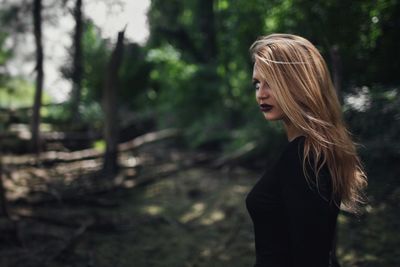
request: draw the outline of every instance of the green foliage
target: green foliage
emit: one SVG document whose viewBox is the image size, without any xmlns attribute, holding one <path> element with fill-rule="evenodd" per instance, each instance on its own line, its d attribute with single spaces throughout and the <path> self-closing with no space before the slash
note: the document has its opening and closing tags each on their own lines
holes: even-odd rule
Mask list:
<svg viewBox="0 0 400 267">
<path fill-rule="evenodd" d="M 87 21 L 85 25 L 85 29 L 82 40 L 83 50 L 83 58 L 84 62 L 83 64 L 84 72 L 82 84 L 83 85 L 82 92 L 82 106 L 92 101 L 100 102 L 103 89 L 107 63 L 111 53 L 107 41 L 101 38 L 100 29 L 95 26 L 92 21 Z"/>
<path fill-rule="evenodd" d="M 124 57 L 119 74 L 119 98 L 120 110 L 134 111 L 139 119 L 153 113 L 160 128 L 175 127 L 183 128 L 186 144 L 193 148 L 219 149 L 224 152 L 233 153 L 249 144 L 257 146 L 249 161 L 274 161 L 286 140 L 281 123 L 266 122 L 256 105 L 254 89 L 251 84 L 252 66 L 248 51 L 249 47 L 258 36 L 276 32 L 294 33 L 306 37 L 317 46 L 332 69 L 332 49 L 337 48 L 341 59 L 342 89 L 345 98 L 344 115 L 355 140 L 364 145 L 359 147 L 361 158 L 366 164 L 370 182 L 368 192 L 371 196 L 372 221 L 363 221 L 361 240 L 351 237 L 346 240 L 340 255 L 348 265 L 360 265 L 354 261 L 359 258 L 354 249 L 353 245 L 366 255 L 361 257 L 364 265 L 395 266 L 393 260 L 397 254 L 384 251 L 388 244 L 393 247 L 397 244 L 396 235 L 389 236 L 385 231 L 396 227 L 396 217 L 388 216 L 389 220 L 382 222 L 382 218 L 388 214 L 395 214 L 394 208 L 398 206 L 399 198 L 398 166 L 400 146 L 400 96 L 399 87 L 400 51 L 399 47 L 400 2 L 395 0 L 323 1 L 295 0 L 220 0 L 216 1 L 206 0 L 152 0 L 148 14 L 150 37 L 145 47 L 131 42 L 125 45 Z M 85 25 L 82 43 L 84 66 L 81 111 L 83 123 L 100 131 L 103 125 L 103 115 L 101 107 L 102 91 L 114 40 L 106 40 L 101 37 L 101 29 L 88 20 Z M 10 32 L 5 22 L 15 21 L 20 7 L 15 6 L 5 13 L 0 11 L 0 21 L 5 25 L 0 31 L 0 106 L 8 108 L 28 107 L 32 105 L 34 86 L 18 77 L 9 77 L 4 65 L 14 56 L 12 49 L 5 48 L 6 38 L 13 33 L 21 33 L 25 26 Z M 69 103 L 42 107 L 43 122 L 55 124 L 62 128 L 70 117 Z M 188 203 L 186 208 L 175 205 L 178 200 L 164 202 L 173 204 L 160 208 L 173 213 L 164 215 L 174 218 L 184 213 L 193 203 Z M 174 266 L 174 258 L 168 257 L 170 246 L 149 244 L 150 250 L 155 249 Z M 187 246 L 194 242 L 173 240 L 181 245 L 185 253 L 178 257 L 180 261 L 193 256 Z M 232 253 L 233 257 L 243 258 L 243 262 L 232 259 L 230 263 L 242 266 L 250 264 L 250 257 L 242 257 Z M 155 234 L 153 226 L 141 237 L 145 242 L 149 241 L 147 234 Z M 211 245 L 205 241 L 203 250 L 198 251 L 207 260 L 207 247 Z M 95 149 L 104 150 L 104 141 L 100 140 L 94 144 Z M 353 227 L 344 221 L 345 233 L 350 233 Z M 71 78 L 71 70 L 63 68 L 65 78 Z M 143 256 L 143 247 L 136 248 L 137 255 Z M 207 228 L 204 234 L 212 233 L 208 240 L 213 240 L 214 234 Z M 177 234 L 167 232 L 164 237 L 169 238 Z M 105 254 L 111 263 L 116 258 Z M 249 245 L 238 250 L 248 252 Z M 49 97 L 44 95 L 44 103 L 49 103 Z M 366 231 L 374 230 L 372 238 Z M 106 241 L 103 249 L 109 249 Z M 174 184 L 171 192 L 178 189 Z M 153 198 L 154 206 L 159 199 Z M 238 206 L 234 203 L 228 210 Z M 26 115 L 23 121 L 29 122 Z M 380 260 L 382 254 L 386 259 Z"/>
<path fill-rule="evenodd" d="M 158 113 L 157 117 L 161 127 L 174 126 L 185 128 L 189 144 L 194 147 L 199 146 L 207 142 L 219 140 L 219 141 L 226 140 L 229 135 L 229 128 L 225 120 L 228 110 L 224 111 L 224 103 L 220 88 L 221 82 L 214 65 L 206 65 L 192 64 L 182 60 L 182 56 L 175 48 L 170 45 L 166 45 L 158 49 L 149 50 L 148 59 L 154 66 L 150 74 L 151 82 L 151 86 L 148 95 L 150 105 L 154 105 L 157 109 Z"/>
<path fill-rule="evenodd" d="M 12 49 L 6 48 L 5 47 L 5 42 L 8 35 L 7 33 L 3 32 L 0 31 L 0 66 L 3 66 L 7 61 L 7 60 L 11 58 L 12 54 Z"/>
<path fill-rule="evenodd" d="M 25 107 L 29 107 L 32 105 L 34 97 L 34 85 L 20 78 L 14 77 L 16 78 L 9 78 L 4 84 L 0 85 L 0 107 L 13 109 L 18 108 Z M 46 104 L 51 102 L 51 98 L 48 94 L 44 93 L 42 103 Z"/>
<path fill-rule="evenodd" d="M 265 32 L 286 32 L 298 34 L 311 40 L 322 52 L 326 60 L 330 63 L 330 49 L 334 46 L 338 47 L 341 55 L 344 79 L 346 84 L 368 84 L 372 82 L 382 82 L 386 84 L 392 84 L 400 81 L 396 73 L 399 66 L 397 61 L 392 59 L 400 57 L 397 47 L 399 41 L 398 28 L 395 21 L 398 21 L 400 6 L 398 2 L 390 0 L 368 1 L 354 1 L 350 3 L 345 1 L 332 1 L 282 0 L 275 3 L 268 11 L 265 17 Z M 344 86 L 345 90 L 350 87 Z"/>
<path fill-rule="evenodd" d="M 200 18 L 203 11 L 199 6 L 200 1 L 183 1 L 175 0 L 167 4 L 163 1 L 153 1 L 149 13 L 149 20 L 151 32 L 148 58 L 153 67 L 150 77 L 150 88 L 147 95 L 154 105 L 158 113 L 161 126 L 175 125 L 186 127 L 191 145 L 198 146 L 210 139 L 231 140 L 235 140 L 224 148 L 229 150 L 241 145 L 252 139 L 263 140 L 262 132 L 257 133 L 256 129 L 265 129 L 265 121 L 250 119 L 258 112 L 255 108 L 254 94 L 251 89 L 251 65 L 248 49 L 257 36 L 275 32 L 287 32 L 302 35 L 316 44 L 330 65 L 331 59 L 331 50 L 337 47 L 341 58 L 343 92 L 349 92 L 357 86 L 380 84 L 381 88 L 398 83 L 399 50 L 394 48 L 399 42 L 399 35 L 394 34 L 394 20 L 398 17 L 399 5 L 396 1 L 387 0 L 371 1 L 354 1 L 350 3 L 342 1 L 308 1 L 304 0 L 246 1 L 242 0 L 234 1 L 225 0 L 214 2 L 213 12 L 215 17 L 214 27 L 216 38 L 217 52 L 213 61 L 203 62 L 201 54 L 213 45 L 209 43 L 204 43 L 205 37 L 201 37 Z M 240 134 L 232 138 L 233 132 Z M 384 57 L 389 64 L 383 63 Z M 281 128 L 276 132 L 282 132 Z"/>
<path fill-rule="evenodd" d="M 90 21 L 87 20 L 82 42 L 84 54 L 83 58 L 84 62 L 84 72 L 82 84 L 83 86 L 82 90 L 80 112 L 84 121 L 88 123 L 94 123 L 95 128 L 101 124 L 103 118 L 101 108 L 103 89 L 109 61 L 111 57 L 111 53 L 114 48 L 112 42 L 101 37 L 101 30 Z M 139 103 L 143 98 L 140 96 L 146 93 L 148 76 L 150 71 L 149 66 L 145 59 L 144 49 L 136 44 L 132 43 L 124 46 L 124 56 L 119 72 L 118 95 L 118 101 L 121 106 L 126 106 L 131 109 L 145 106 L 145 103 Z M 64 74 L 68 77 L 68 71 Z"/>
<path fill-rule="evenodd" d="M 4 87 L 8 87 L 7 83 L 9 82 L 9 74 L 6 69 L 5 66 L 7 62 L 12 56 L 12 52 L 13 52 L 11 48 L 6 48 L 5 46 L 6 40 L 9 35 L 9 34 L 1 29 L 0 30 L 0 91 L 1 89 L 0 94 L 4 94 L 3 95 L 8 93 L 9 89 L 5 89 Z M 2 19 L 3 21 L 3 12 L 0 11 L 0 23 Z M 1 97 L 0 101 L 5 98 Z M 6 92 L 3 91 L 8 91 Z"/>
<path fill-rule="evenodd" d="M 77 128 L 88 125 L 93 128 L 99 128 L 102 124 L 103 116 L 100 105 L 102 92 L 103 88 L 107 62 L 110 55 L 110 49 L 106 40 L 101 37 L 101 30 L 90 20 L 85 20 L 82 38 L 83 67 L 81 97 L 79 107 L 79 112 L 81 116 L 81 121 L 82 125 L 76 125 Z M 52 110 L 51 114 L 47 119 L 55 123 L 67 123 L 71 126 L 69 122 L 72 115 L 71 110 L 71 104 L 69 100 L 68 102 L 60 106 L 51 108 Z M 71 58 L 68 63 L 63 66 L 60 71 L 64 77 L 72 82 L 72 63 L 71 63 L 73 52 L 69 51 L 70 56 Z"/>
<path fill-rule="evenodd" d="M 190 108 L 191 112 L 195 110 L 195 108 L 199 103 L 194 99 L 196 94 L 193 79 L 198 71 L 198 67 L 193 64 L 188 64 L 181 59 L 181 55 L 175 48 L 170 45 L 166 45 L 158 49 L 149 50 L 147 61 L 153 63 L 154 67 L 150 73 L 151 85 L 148 95 L 151 104 L 156 105 L 155 108 L 160 111 L 160 122 L 166 126 L 171 123 L 176 124 L 185 124 L 189 118 L 186 116 L 194 114 L 185 111 L 186 108 Z"/>
<path fill-rule="evenodd" d="M 257 18 L 257 3 L 245 5 L 245 1 L 238 1 L 234 3 L 218 2 L 218 6 L 214 7 L 215 19 L 219 22 L 214 24 L 216 34 L 217 58 L 204 61 L 207 50 L 214 44 L 206 43 L 207 39 L 199 34 L 198 18 L 203 14 L 198 1 L 192 1 L 183 5 L 177 1 L 164 6 L 163 2 L 153 1 L 149 14 L 150 24 L 152 32 L 149 45 L 153 47 L 148 54 L 148 60 L 154 65 L 150 75 L 150 89 L 147 96 L 155 103 L 160 115 L 160 126 L 176 125 L 187 129 L 187 139 L 191 146 L 200 146 L 207 143 L 213 143 L 217 140 L 221 141 L 230 139 L 232 128 L 245 124 L 244 110 L 254 104 L 254 94 L 250 89 L 250 67 L 248 55 L 248 47 L 256 36 L 253 32 L 249 31 L 250 27 L 261 28 L 257 23 L 260 19 L 247 20 L 250 17 Z"/>
<path fill-rule="evenodd" d="M 53 125 L 53 129 L 58 130 L 63 129 L 63 127 L 59 125 L 65 125 L 67 124 L 69 120 L 71 115 L 70 112 L 69 103 L 64 103 L 62 104 L 46 106 L 42 107 L 41 110 L 42 122 L 44 123 L 48 123 Z"/>
<path fill-rule="evenodd" d="M 120 68 L 119 75 L 119 101 L 122 105 L 134 110 L 147 108 L 149 103 L 145 98 L 147 96 L 149 77 L 151 69 L 151 66 L 146 59 L 147 55 L 145 49 L 137 44 L 131 43 L 132 44 L 125 45 L 123 61 Z"/>
<path fill-rule="evenodd" d="M 95 143 L 94 141 L 93 148 L 101 152 L 105 152 L 106 148 L 106 144 L 104 140 L 97 140 Z"/>
<path fill-rule="evenodd" d="M 264 120 L 257 109 L 251 84 L 252 66 L 248 51 L 249 47 L 258 36 L 276 32 L 285 32 L 299 34 L 311 40 L 321 51 L 330 66 L 332 48 L 338 48 L 341 61 L 342 87 L 343 94 L 349 94 L 356 88 L 367 86 L 374 101 L 370 109 L 361 112 L 345 106 L 347 119 L 357 138 L 376 139 L 380 132 L 370 129 L 371 116 L 384 124 L 395 120 L 392 114 L 382 112 L 394 105 L 384 101 L 380 104 L 379 95 L 395 90 L 400 82 L 398 73 L 400 58 L 398 26 L 400 14 L 400 4 L 393 0 L 328 1 L 289 0 L 255 1 L 239 0 L 193 0 L 189 1 L 177 0 L 168 1 L 152 0 L 148 15 L 150 38 L 145 46 L 127 42 L 119 75 L 120 81 L 118 92 L 121 110 L 133 110 L 137 115 L 154 113 L 159 127 L 183 127 L 189 146 L 196 147 L 211 144 L 231 152 L 253 140 L 260 144 L 283 133 L 283 129 Z M 113 40 L 104 40 L 101 36 L 101 30 L 92 21 L 86 20 L 82 42 L 84 66 L 81 111 L 84 121 L 96 128 L 101 127 L 103 118 L 100 106 L 107 65 L 113 48 Z M 9 105 L 9 95 L 14 94 L 22 102 L 30 97 L 21 89 L 8 87 L 2 90 L 2 105 Z M 69 115 L 58 107 L 44 108 L 45 118 L 50 121 L 63 120 Z M 4 48 L 5 34 L 0 34 L 0 65 L 11 57 L 12 53 Z M 2 15 L 2 19 L 11 20 L 12 9 Z M 394 124 L 390 139 L 394 138 L 398 125 Z M 70 77 L 70 70 L 63 69 L 65 77 Z M 0 85 L 5 88 L 6 82 L 4 78 Z M 382 117 L 376 118 L 378 113 L 383 113 Z M 377 110 L 378 105 L 383 105 Z"/>
</svg>

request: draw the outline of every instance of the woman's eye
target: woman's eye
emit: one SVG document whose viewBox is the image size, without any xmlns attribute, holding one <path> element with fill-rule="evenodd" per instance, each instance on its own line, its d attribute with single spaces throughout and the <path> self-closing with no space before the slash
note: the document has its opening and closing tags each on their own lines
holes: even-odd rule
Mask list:
<svg viewBox="0 0 400 267">
<path fill-rule="evenodd" d="M 253 85 L 255 89 L 256 90 L 260 89 L 260 82 L 253 82 Z"/>
</svg>

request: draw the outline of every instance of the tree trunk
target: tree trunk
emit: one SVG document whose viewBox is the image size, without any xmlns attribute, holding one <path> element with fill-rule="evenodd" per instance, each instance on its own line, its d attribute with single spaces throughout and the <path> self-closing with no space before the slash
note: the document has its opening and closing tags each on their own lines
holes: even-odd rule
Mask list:
<svg viewBox="0 0 400 267">
<path fill-rule="evenodd" d="M 33 111 L 31 125 L 31 131 L 32 135 L 31 140 L 31 148 L 33 152 L 39 153 L 40 147 L 40 136 L 39 132 L 40 120 L 40 114 L 42 95 L 44 74 L 43 67 L 43 57 L 42 34 L 42 16 L 41 18 L 42 0 L 34 0 L 33 13 L 34 33 L 36 48 L 36 70 L 37 74 L 36 79 L 36 87 L 34 99 Z"/>
<path fill-rule="evenodd" d="M 214 0 L 199 0 L 198 3 L 198 19 L 199 23 L 200 31 L 203 37 L 203 43 L 202 47 L 207 49 L 202 49 L 203 53 L 203 59 L 205 63 L 209 63 L 216 60 L 217 51 L 216 36 L 215 24 L 214 5 Z"/>
<path fill-rule="evenodd" d="M 3 217 L 9 218 L 8 210 L 7 208 L 7 204 L 6 193 L 4 187 L 3 179 L 2 162 L 0 158 L 0 218 Z"/>
<path fill-rule="evenodd" d="M 73 60 L 73 66 L 72 81 L 73 85 L 72 92 L 72 120 L 75 122 L 79 122 L 81 118 L 80 117 L 79 107 L 80 103 L 83 71 L 82 46 L 83 23 L 82 12 L 82 0 L 76 0 L 75 8 L 74 9 L 73 14 L 75 21 L 75 29 L 73 41 L 73 47 L 74 51 Z"/>
<path fill-rule="evenodd" d="M 123 51 L 124 29 L 123 31 L 119 32 L 117 42 L 108 65 L 105 84 L 103 94 L 103 108 L 105 117 L 104 128 L 104 136 L 106 143 L 106 151 L 104 156 L 103 171 L 106 175 L 114 176 L 118 170 L 118 164 L 117 159 L 118 153 L 118 133 L 117 102 L 118 80 L 118 71 L 121 63 Z"/>
<path fill-rule="evenodd" d="M 341 89 L 342 79 L 342 70 L 341 59 L 340 55 L 339 48 L 337 45 L 333 45 L 330 49 L 330 54 L 332 65 L 333 82 L 337 93 L 338 98 L 341 104 L 342 102 L 343 104 L 342 87 Z"/>
</svg>

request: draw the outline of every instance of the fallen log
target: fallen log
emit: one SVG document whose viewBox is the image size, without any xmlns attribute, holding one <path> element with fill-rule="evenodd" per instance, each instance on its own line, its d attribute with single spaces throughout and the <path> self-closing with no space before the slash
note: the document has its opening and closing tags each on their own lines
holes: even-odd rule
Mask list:
<svg viewBox="0 0 400 267">
<path fill-rule="evenodd" d="M 96 158 L 102 157 L 104 153 L 98 150 L 94 149 L 86 149 L 78 151 L 70 152 L 66 152 L 50 151 L 41 153 L 37 158 L 35 154 L 29 154 L 22 156 L 3 156 L 3 164 L 9 166 L 33 165 L 46 164 L 53 164 L 61 162 L 70 162 Z M 173 138 L 180 135 L 180 131 L 177 129 L 166 129 L 159 131 L 145 134 L 136 138 L 132 140 L 118 145 L 118 151 L 122 152 L 136 149 L 146 144 L 158 141 L 169 138 Z"/>
<path fill-rule="evenodd" d="M 21 198 L 16 198 L 14 202 L 22 203 L 26 203 L 30 205 L 39 205 L 47 203 L 53 203 L 74 204 L 79 203 L 80 205 L 84 204 L 92 206 L 109 207 L 117 206 L 118 203 L 98 198 L 95 195 L 100 195 L 118 190 L 130 189 L 145 186 L 153 183 L 183 170 L 191 168 L 196 165 L 210 163 L 214 158 L 205 154 L 199 154 L 192 159 L 188 159 L 179 162 L 154 165 L 154 168 L 150 166 L 145 166 L 152 171 L 144 172 L 137 175 L 131 176 L 131 169 L 122 169 L 118 175 L 112 180 L 102 175 L 101 171 L 91 174 L 85 178 L 81 177 L 76 179 L 84 179 L 85 183 L 67 187 L 66 190 L 56 190 L 54 187 L 51 191 L 47 190 L 33 190 L 29 191 L 29 195 Z"/>
</svg>

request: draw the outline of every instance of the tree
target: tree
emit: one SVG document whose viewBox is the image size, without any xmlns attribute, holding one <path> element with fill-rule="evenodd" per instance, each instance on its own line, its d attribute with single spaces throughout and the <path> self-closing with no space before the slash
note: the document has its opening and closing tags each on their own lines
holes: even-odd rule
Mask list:
<svg viewBox="0 0 400 267">
<path fill-rule="evenodd" d="M 73 85 L 72 92 L 72 117 L 73 121 L 78 122 L 80 121 L 80 115 L 79 108 L 81 96 L 83 70 L 82 49 L 83 20 L 82 15 L 82 0 L 76 0 L 75 8 L 74 9 L 73 14 L 75 21 L 75 30 L 73 40 L 73 60 L 72 81 Z"/>
<path fill-rule="evenodd" d="M 111 176 L 116 174 L 118 170 L 118 164 L 117 160 L 118 152 L 118 132 L 117 103 L 118 81 L 118 74 L 122 59 L 123 53 L 123 43 L 125 30 L 124 30 L 120 32 L 119 31 L 116 45 L 110 59 L 107 70 L 103 96 L 103 108 L 105 117 L 104 128 L 104 135 L 106 143 L 106 151 L 104 157 L 103 170 L 105 174 Z"/>
<path fill-rule="evenodd" d="M 34 101 L 32 118 L 31 125 L 31 131 L 32 135 L 31 142 L 32 150 L 39 153 L 40 145 L 40 128 L 39 130 L 40 122 L 40 112 L 42 101 L 43 82 L 44 78 L 43 63 L 43 57 L 42 34 L 42 17 L 41 13 L 42 9 L 42 0 L 34 0 L 33 11 L 33 15 L 34 33 L 36 49 L 36 67 L 35 69 L 37 74 L 36 79 L 36 85 Z"/>
<path fill-rule="evenodd" d="M 9 215 L 7 207 L 7 201 L 6 194 L 3 181 L 3 170 L 1 158 L 0 159 L 0 218 L 4 217 L 9 218 Z"/>
</svg>

